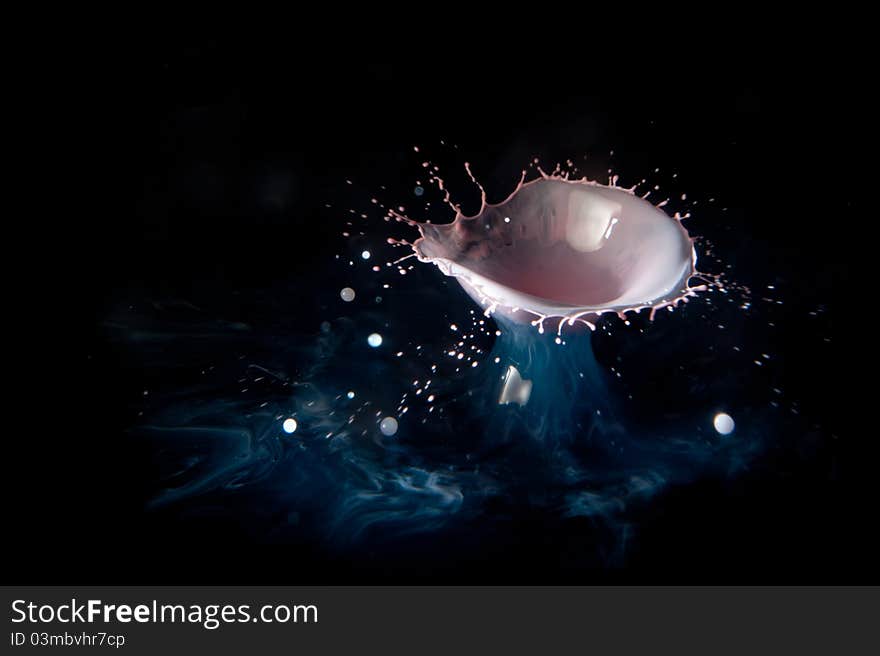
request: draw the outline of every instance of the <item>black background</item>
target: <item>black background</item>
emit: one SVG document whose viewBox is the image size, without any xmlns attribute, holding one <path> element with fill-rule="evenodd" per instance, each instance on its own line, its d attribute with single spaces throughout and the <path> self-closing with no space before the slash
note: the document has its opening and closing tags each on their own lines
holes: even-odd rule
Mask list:
<svg viewBox="0 0 880 656">
<path fill-rule="evenodd" d="M 30 331 L 27 419 L 12 441 L 7 546 L 13 579 L 19 582 L 334 583 L 350 582 L 573 583 L 551 559 L 553 536 L 542 535 L 540 518 L 525 518 L 510 530 L 509 549 L 481 558 L 463 558 L 460 567 L 438 573 L 412 566 L 386 577 L 380 569 L 352 569 L 301 546 L 260 546 L 225 522 L 189 526 L 143 516 L 144 457 L 121 436 L 132 420 L 127 407 L 140 390 L 141 372 L 127 371 L 107 341 L 102 324 L 112 309 L 135 293 L 196 299 L 226 288 L 258 289 L 279 278 L 312 271 L 335 227 L 313 219 L 349 178 L 392 179 L 409 171 L 412 146 L 450 138 L 501 187 L 535 153 L 546 161 L 615 148 L 622 174 L 672 164 L 688 188 L 723 199 L 734 227 L 712 236 L 759 281 L 778 275 L 792 289 L 823 301 L 832 317 L 843 309 L 840 291 L 852 283 L 838 228 L 855 218 L 854 202 L 837 183 L 846 171 L 859 169 L 855 90 L 861 79 L 856 55 L 834 43 L 803 37 L 803 26 L 747 20 L 631 31 L 618 19 L 609 30 L 599 16 L 580 16 L 538 29 L 524 16 L 517 27 L 474 28 L 461 21 L 421 18 L 417 25 L 342 31 L 301 22 L 270 33 L 154 34 L 102 52 L 97 58 L 98 83 L 66 91 L 59 112 L 80 117 L 76 162 L 62 177 L 83 176 L 67 215 L 45 217 L 42 261 L 51 285 L 29 295 L 40 312 Z M 842 411 L 839 383 L 851 375 L 832 331 L 832 347 L 821 355 L 792 332 L 789 379 L 795 393 L 830 438 L 781 480 L 745 477 L 731 485 L 705 483 L 668 493 L 644 527 L 644 540 L 626 571 L 579 573 L 578 581 L 701 583 L 857 582 L 874 571 L 860 555 L 858 513 L 844 499 L 845 476 L 839 454 L 855 420 Z M 265 203 L 266 188 L 282 200 Z"/>
</svg>

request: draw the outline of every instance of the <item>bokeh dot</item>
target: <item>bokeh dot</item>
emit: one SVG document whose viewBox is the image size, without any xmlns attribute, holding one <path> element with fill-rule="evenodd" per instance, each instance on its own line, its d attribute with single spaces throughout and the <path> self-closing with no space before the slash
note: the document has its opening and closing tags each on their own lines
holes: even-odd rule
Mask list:
<svg viewBox="0 0 880 656">
<path fill-rule="evenodd" d="M 713 420 L 714 429 L 721 435 L 727 435 L 733 432 L 735 427 L 735 422 L 731 416 L 723 412 L 716 415 Z"/>
<path fill-rule="evenodd" d="M 385 417 L 380 423 L 380 431 L 386 436 L 392 436 L 397 433 L 398 427 L 398 423 L 396 419 L 392 417 Z"/>
</svg>

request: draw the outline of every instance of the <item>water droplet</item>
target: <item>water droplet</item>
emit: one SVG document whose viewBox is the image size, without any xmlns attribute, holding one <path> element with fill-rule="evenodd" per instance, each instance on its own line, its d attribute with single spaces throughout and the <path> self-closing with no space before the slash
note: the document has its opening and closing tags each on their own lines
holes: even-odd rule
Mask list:
<svg viewBox="0 0 880 656">
<path fill-rule="evenodd" d="M 380 430 L 384 435 L 388 436 L 392 436 L 397 433 L 398 427 L 398 423 L 396 419 L 392 417 L 385 417 L 380 423 Z"/>
<path fill-rule="evenodd" d="M 714 427 L 719 434 L 726 435 L 732 433 L 735 427 L 735 423 L 732 417 L 725 413 L 718 413 L 714 418 L 713 423 Z"/>
</svg>

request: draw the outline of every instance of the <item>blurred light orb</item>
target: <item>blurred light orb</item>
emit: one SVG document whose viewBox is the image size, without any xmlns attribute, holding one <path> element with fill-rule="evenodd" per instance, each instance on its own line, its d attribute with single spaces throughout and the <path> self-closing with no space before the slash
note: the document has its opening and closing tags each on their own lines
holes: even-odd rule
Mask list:
<svg viewBox="0 0 880 656">
<path fill-rule="evenodd" d="M 377 333 L 373 333 L 368 336 L 367 341 L 370 347 L 375 348 L 379 347 L 383 343 L 383 339 L 381 335 Z"/>
<path fill-rule="evenodd" d="M 340 296 L 344 302 L 349 302 L 353 301 L 356 295 L 355 291 L 349 287 L 345 287 L 340 292 Z"/>
<path fill-rule="evenodd" d="M 735 428 L 735 423 L 732 417 L 727 414 L 722 412 L 717 414 L 714 418 L 713 423 L 715 430 L 722 435 L 727 435 L 733 432 Z"/>
<path fill-rule="evenodd" d="M 295 419 L 291 417 L 284 420 L 282 427 L 285 432 L 289 434 L 294 433 L 297 429 L 298 425 Z"/>
<path fill-rule="evenodd" d="M 386 436 L 392 436 L 397 433 L 398 427 L 398 423 L 396 419 L 392 417 L 385 417 L 380 423 L 380 431 Z"/>
<path fill-rule="evenodd" d="M 361 255 L 361 257 L 365 260 L 369 259 L 371 256 L 371 254 L 369 250 L 364 250 Z"/>
</svg>

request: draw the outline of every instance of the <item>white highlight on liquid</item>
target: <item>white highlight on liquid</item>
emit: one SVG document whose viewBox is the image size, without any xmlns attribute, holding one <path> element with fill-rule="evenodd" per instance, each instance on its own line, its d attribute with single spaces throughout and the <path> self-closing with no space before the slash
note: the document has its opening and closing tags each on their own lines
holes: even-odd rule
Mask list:
<svg viewBox="0 0 880 656">
<path fill-rule="evenodd" d="M 297 429 L 298 424 L 295 419 L 291 417 L 284 420 L 282 427 L 285 432 L 289 434 L 294 433 Z"/>
<path fill-rule="evenodd" d="M 501 392 L 498 400 L 498 404 L 503 405 L 514 403 L 523 406 L 527 404 L 532 390 L 532 381 L 523 379 L 515 366 L 509 365 L 505 376 Z"/>
<path fill-rule="evenodd" d="M 733 432 L 735 427 L 735 423 L 732 417 L 725 413 L 718 413 L 714 418 L 713 423 L 715 430 L 722 435 L 727 435 Z"/>
<path fill-rule="evenodd" d="M 612 221 L 617 222 L 614 216 L 620 216 L 623 209 L 621 205 L 612 201 L 585 190 L 573 190 L 569 196 L 568 209 L 568 219 L 565 225 L 565 235 L 567 243 L 574 249 L 581 252 L 592 252 L 601 248 L 610 235 Z"/>
</svg>

